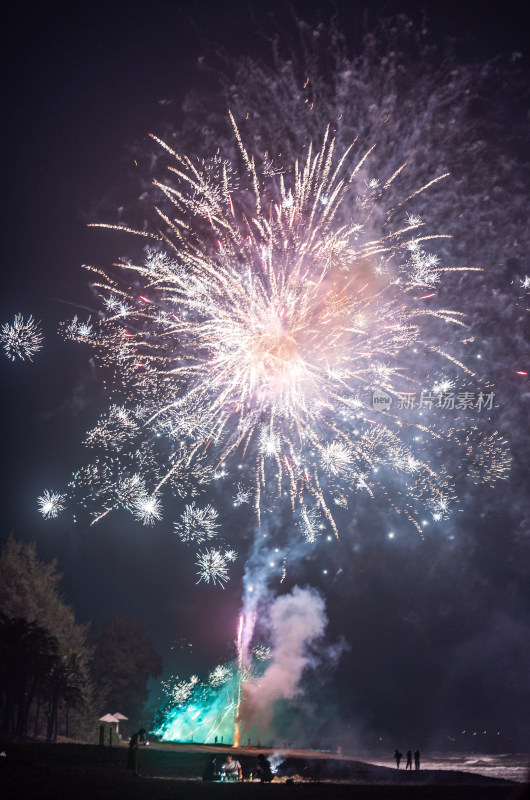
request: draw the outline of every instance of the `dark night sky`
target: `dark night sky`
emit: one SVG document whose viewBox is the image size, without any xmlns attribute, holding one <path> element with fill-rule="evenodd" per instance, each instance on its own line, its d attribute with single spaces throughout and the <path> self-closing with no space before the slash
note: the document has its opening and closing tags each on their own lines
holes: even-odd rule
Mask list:
<svg viewBox="0 0 530 800">
<path fill-rule="evenodd" d="M 109 263 L 119 250 L 111 234 L 85 228 L 101 207 L 131 199 L 131 147 L 168 124 L 181 125 L 184 95 L 206 79 L 195 67 L 219 43 L 230 56 L 250 55 L 267 58 L 269 46 L 260 31 L 270 32 L 271 14 L 287 27 L 290 13 L 286 4 L 274 2 L 132 2 L 60 4 L 21 4 L 3 10 L 3 202 L 1 324 L 19 312 L 40 319 L 47 342 L 33 364 L 2 360 L 3 506 L 2 543 L 11 531 L 19 538 L 36 541 L 41 558 L 56 558 L 64 575 L 63 589 L 79 620 L 100 624 L 114 614 L 134 613 L 142 621 L 168 666 L 186 676 L 190 669 L 207 670 L 231 655 L 240 599 L 237 567 L 226 591 L 195 583 L 193 559 L 162 524 L 148 530 L 132 523 L 126 513 L 91 529 L 64 519 L 45 523 L 37 512 L 35 499 L 45 486 L 63 486 L 82 457 L 81 438 L 105 406 L 104 395 L 88 365 L 89 352 L 56 336 L 57 324 L 91 302 L 81 263 Z M 481 521 L 480 536 L 472 529 L 477 497 L 460 517 L 460 545 L 451 558 L 436 542 L 409 540 L 392 550 L 381 531 L 377 531 L 358 559 L 353 547 L 345 550 L 347 579 L 322 588 L 328 598 L 329 641 L 344 635 L 350 647 L 337 668 L 335 686 L 317 686 L 331 719 L 341 705 L 354 730 L 367 730 L 372 743 L 376 733 L 412 732 L 424 741 L 464 727 L 502 727 L 514 748 L 530 741 L 519 717 L 519 698 L 529 698 L 527 648 L 517 646 L 530 635 L 530 600 L 524 570 L 530 559 L 508 550 L 504 538 L 505 508 Z M 485 60 L 501 52 L 526 51 L 529 31 L 518 3 L 443 2 L 429 5 L 430 28 L 438 38 L 458 37 L 469 60 Z M 290 5 L 309 22 L 327 18 L 337 7 L 339 24 L 355 42 L 365 12 L 370 24 L 380 16 L 404 11 L 417 20 L 416 3 L 297 2 Z M 318 583 L 322 576 L 314 557 L 308 557 L 291 579 Z M 245 539 L 245 517 L 234 512 L 228 521 L 236 539 Z M 507 669 L 519 692 L 501 688 L 496 702 L 497 675 Z M 178 660 L 169 661 L 171 643 L 193 641 L 193 654 L 177 645 Z M 466 719 L 466 697 L 478 692 L 470 717 Z M 524 466 L 516 474 L 522 483 L 529 477 Z M 489 699 L 480 714 L 481 696 Z"/>
</svg>

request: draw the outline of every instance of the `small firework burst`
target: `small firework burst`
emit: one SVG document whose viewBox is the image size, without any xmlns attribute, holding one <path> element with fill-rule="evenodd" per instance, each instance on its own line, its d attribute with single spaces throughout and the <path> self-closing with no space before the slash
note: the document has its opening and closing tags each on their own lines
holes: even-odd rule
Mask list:
<svg viewBox="0 0 530 800">
<path fill-rule="evenodd" d="M 223 552 L 219 549 L 212 548 L 203 552 L 199 552 L 197 562 L 199 579 L 197 583 L 201 581 L 208 583 L 211 581 L 214 585 L 218 582 L 221 586 L 229 580 L 227 562 L 233 559 L 233 551 Z"/>
<path fill-rule="evenodd" d="M 345 475 L 347 472 L 352 460 L 352 454 L 351 449 L 348 445 L 341 442 L 333 441 L 324 446 L 322 453 L 321 460 L 324 471 L 333 476 L 341 475 Z"/>
<path fill-rule="evenodd" d="M 86 322 L 79 320 L 76 314 L 73 319 L 67 322 L 60 322 L 59 331 L 66 340 L 78 341 L 80 342 L 88 340 L 92 335 L 94 331 L 94 327 L 89 318 Z"/>
<path fill-rule="evenodd" d="M 157 521 L 162 520 L 162 506 L 160 500 L 154 495 L 142 494 L 134 501 L 133 512 L 134 516 L 145 525 L 152 525 Z"/>
<path fill-rule="evenodd" d="M 116 487 L 116 496 L 118 504 L 129 511 L 134 512 L 138 502 L 145 497 L 147 493 L 144 481 L 140 474 L 134 473 L 133 475 L 124 477 L 117 482 Z"/>
<path fill-rule="evenodd" d="M 184 508 L 185 510 L 181 517 L 182 522 L 174 524 L 174 529 L 182 541 L 187 543 L 192 542 L 201 543 L 215 537 L 220 526 L 217 521 L 218 517 L 218 512 L 209 504 L 203 508 L 198 508 L 194 502 Z"/>
<path fill-rule="evenodd" d="M 4 324 L 1 330 L 0 339 L 3 343 L 5 353 L 7 357 L 14 361 L 16 358 L 25 359 L 32 361 L 32 357 L 41 349 L 42 345 L 43 337 L 38 323 L 34 321 L 31 315 L 26 321 L 21 314 L 17 314 L 12 324 Z"/>
<path fill-rule="evenodd" d="M 212 686 L 217 687 L 222 685 L 231 678 L 233 674 L 231 670 L 225 665 L 218 665 L 215 669 L 210 672 L 209 677 L 209 682 Z"/>
<path fill-rule="evenodd" d="M 260 661 L 265 661 L 270 659 L 271 655 L 271 647 L 264 645 L 258 645 L 253 649 L 253 654 L 256 659 Z"/>
<path fill-rule="evenodd" d="M 446 495 L 441 494 L 437 499 L 430 501 L 429 505 L 434 521 L 440 521 L 449 517 L 450 513 L 450 507 L 452 498 Z"/>
<path fill-rule="evenodd" d="M 239 482 L 236 486 L 236 493 L 233 499 L 233 503 L 236 508 L 244 504 L 250 504 L 252 497 L 252 490 L 244 487 Z"/>
<path fill-rule="evenodd" d="M 65 508 L 64 502 L 66 498 L 66 495 L 46 490 L 42 494 L 38 499 L 38 503 L 39 511 L 45 519 L 56 518 Z"/>
</svg>

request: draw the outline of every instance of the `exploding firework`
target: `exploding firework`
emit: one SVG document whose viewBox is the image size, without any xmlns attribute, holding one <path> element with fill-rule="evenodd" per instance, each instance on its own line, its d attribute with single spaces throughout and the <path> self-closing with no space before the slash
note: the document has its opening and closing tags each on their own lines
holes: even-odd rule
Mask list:
<svg viewBox="0 0 530 800">
<path fill-rule="evenodd" d="M 133 509 L 133 515 L 145 525 L 152 525 L 157 521 L 162 519 L 162 506 L 160 500 L 156 496 L 145 493 L 146 494 L 141 494 L 136 498 Z"/>
<path fill-rule="evenodd" d="M 228 579 L 228 562 L 234 561 L 237 556 L 234 550 L 228 550 L 224 552 L 218 549 L 212 548 L 203 552 L 199 552 L 197 561 L 199 581 L 211 582 L 214 584 L 218 583 L 222 586 Z"/>
<path fill-rule="evenodd" d="M 237 691 L 237 686 L 231 669 L 224 665 L 218 665 L 210 674 L 208 682 L 201 682 L 197 676 L 193 674 L 187 681 L 174 676 L 162 682 L 162 689 L 165 696 L 154 726 L 154 732 L 164 741 L 180 741 L 211 742 L 218 739 L 227 743 L 231 742 L 233 736 Z"/>
<path fill-rule="evenodd" d="M 245 170 L 241 175 L 221 157 L 194 161 L 156 140 L 170 159 L 167 180 L 155 182 L 164 204 L 156 208 L 161 224 L 157 233 L 134 232 L 155 241 L 142 263 L 120 262 L 112 275 L 93 268 L 103 311 L 99 324 L 73 322 L 62 327 L 66 338 L 92 342 L 105 365 L 112 365 L 125 402 L 110 409 L 87 435 L 86 444 L 99 450 L 98 460 L 75 475 L 71 488 L 86 488 L 95 521 L 119 506 L 127 508 L 146 525 L 162 518 L 161 494 L 168 487 L 183 497 L 196 495 L 198 487 L 245 470 L 249 485 L 236 484 L 235 506 L 251 501 L 259 522 L 264 507 L 285 497 L 305 538 L 312 543 L 327 526 L 338 536 L 334 509 L 346 508 L 355 494 L 384 498 L 421 531 L 420 517 L 428 510 L 436 521 L 446 517 L 456 500 L 453 484 L 442 463 L 433 464 L 432 443 L 461 444 L 453 429 L 438 423 L 449 408 L 457 418 L 482 410 L 469 399 L 471 371 L 454 352 L 467 335 L 463 314 L 432 301 L 444 273 L 481 268 L 443 265 L 427 248 L 448 235 L 429 232 L 419 215 L 406 212 L 406 203 L 446 176 L 436 176 L 387 209 L 384 196 L 406 167 L 402 163 L 381 178 L 366 177 L 371 149 L 354 157 L 354 146 L 339 155 L 328 128 L 319 148 L 308 147 L 305 157 L 281 173 L 265 167 L 260 173 L 231 118 Z M 217 511 L 190 503 L 174 529 L 183 541 L 199 544 L 217 535 Z M 217 548 L 198 553 L 199 580 L 225 583 L 230 552 Z M 507 464 L 503 442 L 490 440 L 483 461 L 494 460 L 489 476 L 502 477 Z M 466 452 L 477 446 L 467 435 Z"/>
<path fill-rule="evenodd" d="M 38 503 L 39 511 L 45 519 L 55 518 L 64 510 L 65 506 L 64 502 L 66 498 L 66 495 L 46 490 L 44 490 L 43 495 L 38 498 Z"/>
<path fill-rule="evenodd" d="M 3 343 L 6 356 L 12 360 L 19 358 L 23 360 L 27 359 L 31 361 L 33 356 L 41 349 L 42 345 L 43 337 L 38 323 L 34 321 L 31 314 L 26 321 L 21 314 L 17 314 L 12 324 L 3 324 L 0 334 L 0 339 Z"/>
<path fill-rule="evenodd" d="M 181 519 L 182 523 L 176 523 L 174 527 L 175 531 L 180 537 L 183 542 L 194 542 L 201 543 L 216 536 L 219 525 L 217 521 L 218 515 L 217 511 L 209 504 L 204 508 L 197 508 L 193 502 L 191 505 L 187 505 Z"/>
<path fill-rule="evenodd" d="M 221 686 L 228 680 L 232 677 L 232 672 L 228 666 L 224 665 L 219 665 L 209 674 L 209 682 L 211 686 L 217 687 Z"/>
</svg>

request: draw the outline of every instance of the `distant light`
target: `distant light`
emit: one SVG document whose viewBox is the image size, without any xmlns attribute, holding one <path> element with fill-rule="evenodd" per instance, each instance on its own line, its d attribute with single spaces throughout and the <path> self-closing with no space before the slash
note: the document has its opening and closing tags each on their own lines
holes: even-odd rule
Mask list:
<svg viewBox="0 0 530 800">
<path fill-rule="evenodd" d="M 388 538 L 392 539 L 395 538 L 395 532 L 392 531 L 388 533 Z"/>
</svg>

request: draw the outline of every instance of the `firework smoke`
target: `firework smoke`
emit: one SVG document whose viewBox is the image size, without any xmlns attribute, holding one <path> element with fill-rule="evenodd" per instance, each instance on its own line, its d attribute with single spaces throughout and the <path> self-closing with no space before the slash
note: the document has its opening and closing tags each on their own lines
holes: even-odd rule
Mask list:
<svg viewBox="0 0 530 800">
<path fill-rule="evenodd" d="M 277 701 L 293 699 L 301 690 L 300 683 L 303 673 L 310 665 L 312 660 L 309 651 L 312 644 L 323 636 L 327 622 L 324 599 L 314 589 L 295 587 L 291 593 L 275 598 L 269 610 L 269 622 L 271 647 L 270 658 L 263 675 L 245 683 L 244 688 L 245 703 L 242 714 L 247 730 L 270 731 Z"/>
</svg>

